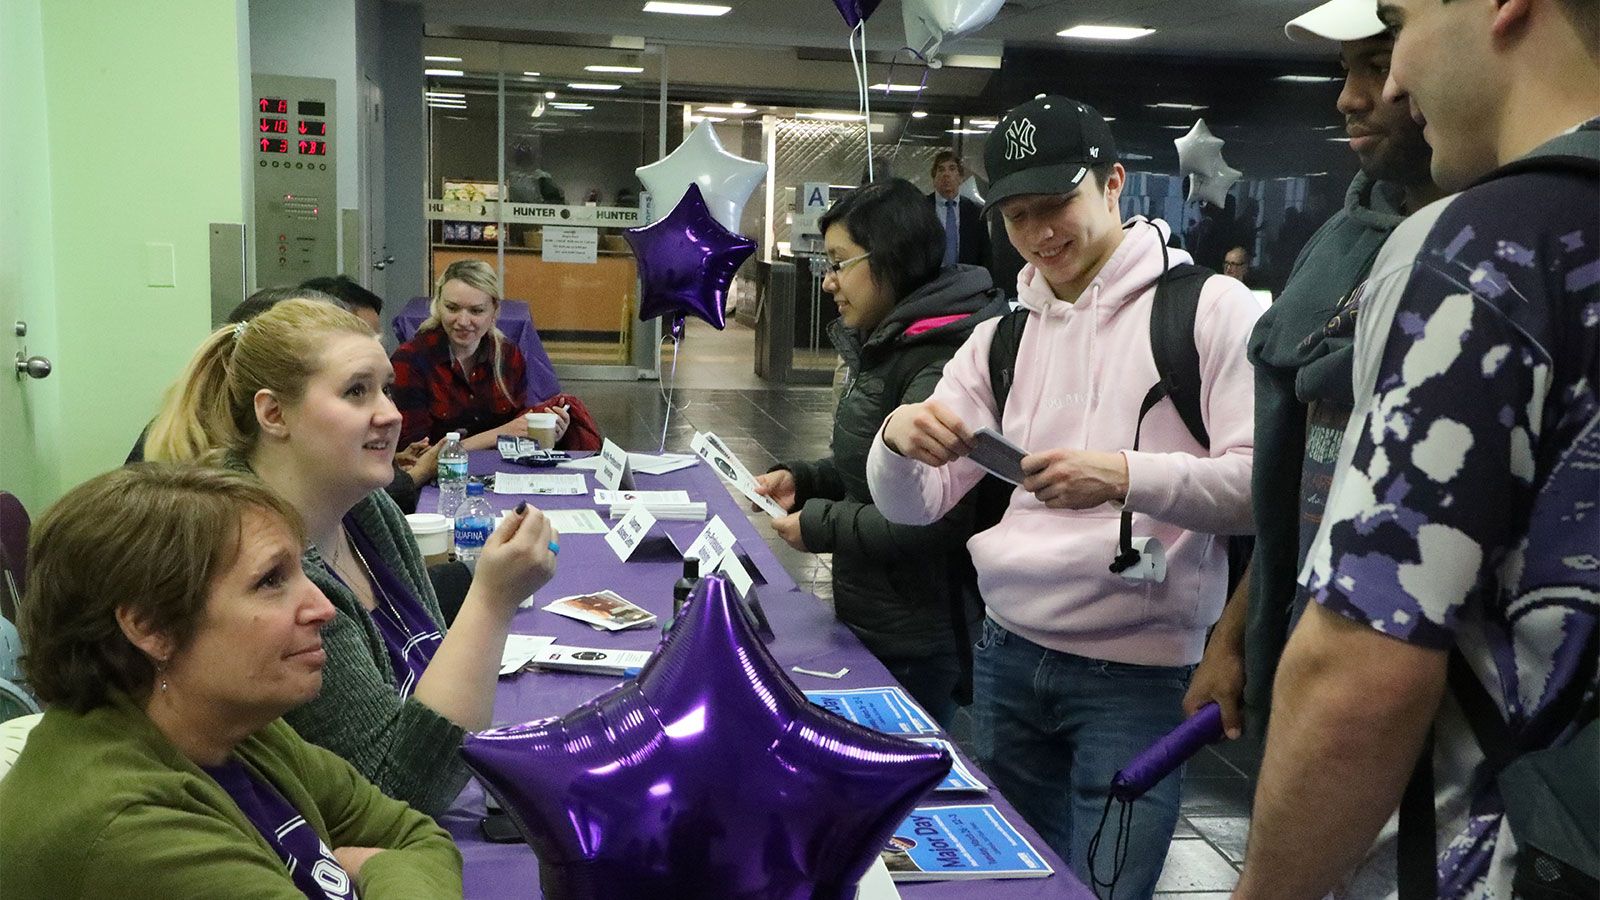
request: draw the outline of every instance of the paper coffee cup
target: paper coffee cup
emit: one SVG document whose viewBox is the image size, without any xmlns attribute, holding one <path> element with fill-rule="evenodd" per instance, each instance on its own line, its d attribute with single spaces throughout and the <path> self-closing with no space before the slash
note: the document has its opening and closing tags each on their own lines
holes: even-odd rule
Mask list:
<svg viewBox="0 0 1600 900">
<path fill-rule="evenodd" d="M 453 541 L 453 523 L 448 517 L 430 513 L 416 513 L 405 516 L 420 552 L 429 566 L 447 562 Z"/>
<path fill-rule="evenodd" d="M 541 449 L 553 449 L 557 440 L 556 433 L 559 422 L 558 417 L 553 413 L 529 413 L 524 416 L 529 438 L 537 442 Z"/>
</svg>

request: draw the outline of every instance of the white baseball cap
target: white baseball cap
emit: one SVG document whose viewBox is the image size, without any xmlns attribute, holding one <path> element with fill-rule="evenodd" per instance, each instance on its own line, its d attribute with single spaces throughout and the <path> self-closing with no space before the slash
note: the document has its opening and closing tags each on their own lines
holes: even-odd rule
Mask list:
<svg viewBox="0 0 1600 900">
<path fill-rule="evenodd" d="M 1387 28 L 1377 16 L 1377 0 L 1329 0 L 1288 22 L 1284 29 L 1288 38 L 1295 41 L 1306 41 L 1320 39 L 1340 42 L 1358 40 L 1374 37 L 1384 32 Z"/>
</svg>

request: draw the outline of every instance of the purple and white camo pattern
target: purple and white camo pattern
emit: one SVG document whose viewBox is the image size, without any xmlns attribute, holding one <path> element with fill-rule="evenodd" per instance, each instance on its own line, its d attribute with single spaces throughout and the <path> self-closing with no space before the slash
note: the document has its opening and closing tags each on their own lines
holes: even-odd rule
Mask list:
<svg viewBox="0 0 1600 900">
<path fill-rule="evenodd" d="M 1443 650 L 1457 644 L 1503 708 L 1520 747 L 1530 751 L 1558 744 L 1571 736 L 1576 703 L 1597 689 L 1595 638 L 1600 597 L 1600 231 L 1597 183 L 1569 175 L 1537 173 L 1502 178 L 1432 205 L 1401 226 L 1373 266 L 1356 344 L 1354 409 L 1325 517 L 1300 579 L 1311 597 L 1326 608 L 1405 642 Z M 1441 755 L 1472 760 L 1439 783 L 1441 898 L 1510 898 L 1509 831 L 1503 828 L 1503 803 L 1491 779 L 1471 776 L 1483 761 L 1475 746 L 1442 747 Z M 1436 733 L 1471 742 L 1459 722 Z"/>
</svg>

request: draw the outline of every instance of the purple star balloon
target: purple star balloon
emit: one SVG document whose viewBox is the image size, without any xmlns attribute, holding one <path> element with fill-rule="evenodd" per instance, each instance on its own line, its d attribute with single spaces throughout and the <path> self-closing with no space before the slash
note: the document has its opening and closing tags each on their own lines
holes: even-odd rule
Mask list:
<svg viewBox="0 0 1600 900">
<path fill-rule="evenodd" d="M 707 576 L 641 674 L 566 715 L 469 735 L 462 751 L 470 767 L 508 811 L 540 858 L 543 895 L 568 900 L 651 897 L 788 898 L 853 898 L 856 884 L 918 800 L 944 779 L 951 762 L 947 752 L 857 726 L 806 701 L 735 608 L 736 598 L 721 576 Z"/>
<path fill-rule="evenodd" d="M 725 295 L 740 265 L 756 250 L 755 242 L 722 226 L 708 209 L 698 184 L 693 184 L 667 216 L 646 226 L 625 230 L 625 238 L 634 251 L 642 285 L 639 312 L 641 322 L 667 314 L 672 317 L 673 333 L 679 335 L 684 315 L 692 313 L 721 330 L 725 324 Z"/>
<path fill-rule="evenodd" d="M 869 18 L 879 5 L 880 0 L 833 0 L 836 6 L 848 26 L 853 28 L 860 22 Z"/>
</svg>

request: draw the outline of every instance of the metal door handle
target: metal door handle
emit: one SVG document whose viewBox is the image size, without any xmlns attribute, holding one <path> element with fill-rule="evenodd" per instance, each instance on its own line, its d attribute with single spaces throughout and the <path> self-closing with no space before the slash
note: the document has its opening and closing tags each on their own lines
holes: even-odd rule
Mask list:
<svg viewBox="0 0 1600 900">
<path fill-rule="evenodd" d="M 21 352 L 17 352 L 15 364 L 18 381 L 25 375 L 37 379 L 42 379 L 48 376 L 52 370 L 52 363 L 46 358 L 39 356 L 27 357 Z"/>
<path fill-rule="evenodd" d="M 373 269 L 381 271 L 383 270 L 396 259 L 391 254 L 383 259 L 373 263 Z"/>
</svg>

